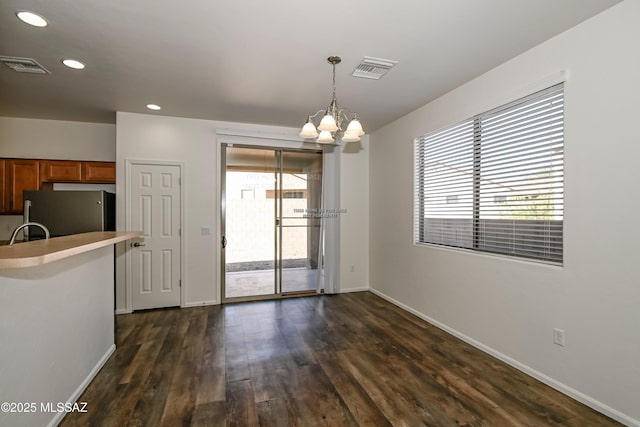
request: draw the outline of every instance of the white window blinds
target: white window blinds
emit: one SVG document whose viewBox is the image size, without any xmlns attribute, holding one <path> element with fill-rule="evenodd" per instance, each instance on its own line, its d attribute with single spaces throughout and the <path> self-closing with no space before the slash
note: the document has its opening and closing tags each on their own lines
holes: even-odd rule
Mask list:
<svg viewBox="0 0 640 427">
<path fill-rule="evenodd" d="M 415 146 L 415 208 L 414 242 L 429 243 L 532 258 L 561 263 L 563 253 L 563 136 L 564 120 L 563 83 L 447 128 L 417 138 Z"/>
</svg>

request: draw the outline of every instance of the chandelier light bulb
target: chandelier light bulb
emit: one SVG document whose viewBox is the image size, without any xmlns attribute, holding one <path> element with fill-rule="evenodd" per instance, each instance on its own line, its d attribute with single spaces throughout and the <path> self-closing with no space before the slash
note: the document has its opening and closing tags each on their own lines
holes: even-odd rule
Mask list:
<svg viewBox="0 0 640 427">
<path fill-rule="evenodd" d="M 322 143 L 329 143 L 334 142 L 334 139 L 329 131 L 325 130 L 321 131 L 319 136 L 317 140 L 317 142 Z"/>
<path fill-rule="evenodd" d="M 347 128 L 346 133 L 350 133 L 355 135 L 359 137 L 360 136 L 364 135 L 365 133 L 362 128 L 361 124 L 357 118 L 353 118 L 355 119 L 352 119 Z"/>
<path fill-rule="evenodd" d="M 338 130 L 338 127 L 334 118 L 327 112 L 327 113 L 322 119 L 319 126 L 318 127 L 319 130 L 323 131 L 334 132 Z"/>
<path fill-rule="evenodd" d="M 344 142 L 356 142 L 360 141 L 361 137 L 353 133 L 351 133 L 347 131 L 347 133 L 346 131 L 341 139 Z"/>
<path fill-rule="evenodd" d="M 305 138 L 314 138 L 318 137 L 318 132 L 315 126 L 312 122 L 311 122 L 310 117 L 304 125 L 300 133 L 299 134 L 300 137 Z"/>
</svg>

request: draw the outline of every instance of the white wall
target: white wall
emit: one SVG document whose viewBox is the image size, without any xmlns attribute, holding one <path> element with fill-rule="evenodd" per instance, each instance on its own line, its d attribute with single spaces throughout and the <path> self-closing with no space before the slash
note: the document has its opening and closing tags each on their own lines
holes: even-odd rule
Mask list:
<svg viewBox="0 0 640 427">
<path fill-rule="evenodd" d="M 23 223 L 23 215 L 0 215 L 0 240 L 6 241 L 10 239 L 13 230 Z M 17 238 L 18 240 L 22 239 L 22 233 L 21 231 Z"/>
<path fill-rule="evenodd" d="M 340 291 L 345 292 L 365 290 L 369 289 L 369 233 L 362 234 L 360 230 L 369 228 L 369 137 L 365 135 L 360 143 L 347 143 L 342 151 L 340 166 L 340 201 L 341 209 L 345 212 L 340 214 Z"/>
<path fill-rule="evenodd" d="M 106 161 L 115 161 L 115 124 L 62 121 L 24 118 L 0 117 L 0 158 L 25 158 Z M 23 222 L 22 215 L 0 215 L 0 240 L 8 240 L 12 230 Z"/>
<path fill-rule="evenodd" d="M 117 164 L 117 228 L 122 231 L 125 226 L 125 164 L 127 159 L 142 160 L 176 161 L 184 163 L 185 182 L 183 186 L 185 205 L 185 215 L 183 227 L 185 270 L 182 277 L 185 294 L 184 306 L 219 303 L 219 287 L 218 232 L 203 237 L 200 232 L 203 226 L 217 231 L 219 215 L 217 198 L 219 171 L 217 131 L 228 129 L 257 134 L 282 135 L 286 138 L 297 137 L 298 129 L 161 116 L 118 112 L 116 128 Z M 342 193 L 355 195 L 357 206 L 347 206 L 360 218 L 343 228 L 342 241 L 366 242 L 368 234 L 368 192 L 364 191 L 368 174 L 368 154 L 366 150 L 361 152 L 343 153 L 343 166 L 350 169 L 345 175 L 352 178 L 343 180 Z M 342 291 L 348 291 L 352 286 L 367 287 L 368 256 L 365 246 L 344 245 L 341 257 L 344 265 L 358 265 L 361 269 L 355 278 L 345 277 Z M 116 307 L 118 312 L 126 311 L 124 272 L 124 249 L 121 245 L 119 249 L 117 274 Z M 343 220 L 350 222 L 347 216 Z"/>
<path fill-rule="evenodd" d="M 629 425 L 640 425 L 640 250 L 640 228 L 636 226 L 640 203 L 637 193 L 640 180 L 640 135 L 635 126 L 640 116 L 640 56 L 637 49 L 640 38 L 640 1 L 627 0 L 500 66 L 372 134 L 371 138 L 370 191 L 370 234 L 371 288 L 409 309 Z M 413 138 L 484 111 L 523 92 L 560 70 L 569 72 L 565 88 L 565 232 L 564 267 L 560 267 L 435 247 L 420 247 L 412 245 L 413 201 Z M 566 347 L 552 344 L 552 329 L 556 327 L 566 330 Z"/>
<path fill-rule="evenodd" d="M 59 159 L 105 161 L 115 161 L 115 124 L 78 122 L 21 118 L 0 117 L 0 157 L 27 158 Z"/>
</svg>

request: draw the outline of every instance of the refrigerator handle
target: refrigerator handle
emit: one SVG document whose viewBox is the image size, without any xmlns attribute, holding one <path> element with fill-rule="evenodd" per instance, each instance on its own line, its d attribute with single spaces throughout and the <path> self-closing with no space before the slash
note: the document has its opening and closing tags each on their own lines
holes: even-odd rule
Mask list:
<svg viewBox="0 0 640 427">
<path fill-rule="evenodd" d="M 31 222 L 30 221 L 30 213 L 31 201 L 29 200 L 24 200 L 24 204 L 23 223 Z M 23 230 L 23 237 L 25 241 L 29 241 L 29 233 L 28 231 L 29 227 L 25 227 Z"/>
</svg>

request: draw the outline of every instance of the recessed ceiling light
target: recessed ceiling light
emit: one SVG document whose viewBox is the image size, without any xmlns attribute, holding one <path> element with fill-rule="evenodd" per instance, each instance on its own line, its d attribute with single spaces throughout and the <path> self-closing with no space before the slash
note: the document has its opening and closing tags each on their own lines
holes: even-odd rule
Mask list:
<svg viewBox="0 0 640 427">
<path fill-rule="evenodd" d="M 47 27 L 48 23 L 45 18 L 39 15 L 29 11 L 18 11 L 16 14 L 18 18 L 24 22 L 33 26 L 40 27 Z"/>
<path fill-rule="evenodd" d="M 74 59 L 64 59 L 62 62 L 64 65 L 70 68 L 77 69 L 83 69 L 85 68 L 85 64 L 81 62 Z"/>
<path fill-rule="evenodd" d="M 154 104 L 147 104 L 146 106 L 147 108 L 152 110 L 156 110 L 156 111 L 161 109 L 162 108 L 158 105 Z"/>
</svg>

